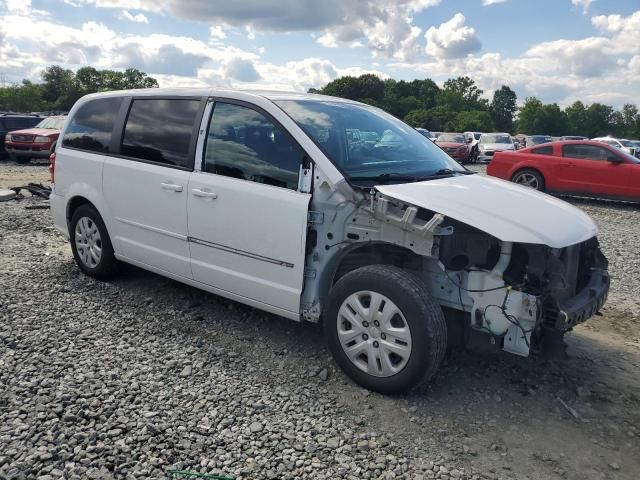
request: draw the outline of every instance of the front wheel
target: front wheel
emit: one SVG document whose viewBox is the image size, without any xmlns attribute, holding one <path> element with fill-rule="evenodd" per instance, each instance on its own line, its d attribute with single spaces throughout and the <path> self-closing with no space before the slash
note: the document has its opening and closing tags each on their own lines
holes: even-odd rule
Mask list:
<svg viewBox="0 0 640 480">
<path fill-rule="evenodd" d="M 447 343 L 446 323 L 440 306 L 433 300 L 424 283 L 416 276 L 397 267 L 385 265 L 374 265 L 360 268 L 345 275 L 335 284 L 329 296 L 323 326 L 328 345 L 336 361 L 348 376 L 363 387 L 385 394 L 393 394 L 405 391 L 432 377 L 437 370 L 444 356 Z"/>
<path fill-rule="evenodd" d="M 512 182 L 524 186 L 540 191 L 544 191 L 544 180 L 541 174 L 534 170 L 526 169 L 518 172 L 512 177 Z"/>
</svg>

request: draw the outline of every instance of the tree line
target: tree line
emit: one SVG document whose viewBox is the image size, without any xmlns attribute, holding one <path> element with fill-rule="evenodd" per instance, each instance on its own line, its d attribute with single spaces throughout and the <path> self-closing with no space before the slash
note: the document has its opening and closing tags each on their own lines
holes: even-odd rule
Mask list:
<svg viewBox="0 0 640 480">
<path fill-rule="evenodd" d="M 432 79 L 417 79 L 410 81 L 389 79 L 383 80 L 372 74 L 357 76 L 346 76 L 335 79 L 320 89 L 309 89 L 310 93 L 318 93 L 356 100 L 382 108 L 411 125 L 435 131 L 502 131 L 512 133 L 563 135 L 583 135 L 591 138 L 610 134 L 619 137 L 640 139 L 640 115 L 635 104 L 625 104 L 620 111 L 601 103 L 584 104 L 578 101 L 563 109 L 555 103 L 546 104 L 537 98 L 529 96 L 518 109 L 516 93 L 508 86 L 504 85 L 493 93 L 491 100 L 483 97 L 484 93 L 471 78 L 464 76 L 448 79 L 441 88 Z M 80 96 L 101 91 L 158 87 L 157 80 L 136 69 L 130 68 L 123 71 L 100 70 L 87 66 L 74 71 L 53 64 L 42 71 L 40 83 L 23 80 L 22 84 L 0 87 L 0 111 L 32 112 L 53 111 L 68 111 Z"/>
<path fill-rule="evenodd" d="M 102 91 L 141 88 L 155 88 L 159 86 L 157 80 L 136 69 L 130 68 L 123 71 L 105 70 L 98 70 L 92 67 L 84 67 L 74 71 L 53 65 L 46 68 L 41 74 L 42 82 L 36 83 L 25 79 L 20 84 L 0 87 L 0 111 L 25 112 L 68 111 L 77 100 L 84 95 Z"/>
<path fill-rule="evenodd" d="M 482 97 L 484 93 L 471 78 L 465 76 L 449 79 L 440 88 L 432 79 L 418 79 L 410 81 L 389 79 L 383 80 L 372 74 L 365 74 L 358 77 L 346 76 L 336 79 L 319 89 L 310 89 L 309 93 L 318 93 L 356 100 L 381 108 L 413 126 L 435 131 L 463 132 L 468 131 L 502 131 L 514 134 L 543 134 L 555 136 L 570 135 L 582 135 L 590 138 L 609 135 L 625 138 L 640 139 L 640 116 L 635 105 L 626 103 L 620 111 L 601 103 L 584 104 L 578 101 L 563 109 L 556 103 L 545 104 L 536 97 L 527 97 L 521 107 L 517 107 L 517 94 L 505 84 L 495 91 L 491 100 Z"/>
</svg>

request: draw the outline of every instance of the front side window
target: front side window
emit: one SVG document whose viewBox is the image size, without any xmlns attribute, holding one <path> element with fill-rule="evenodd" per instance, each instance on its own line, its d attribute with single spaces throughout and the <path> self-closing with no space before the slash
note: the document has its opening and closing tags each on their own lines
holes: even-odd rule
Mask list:
<svg viewBox="0 0 640 480">
<path fill-rule="evenodd" d="M 275 100 L 276 104 L 292 118 L 338 169 L 352 182 L 365 186 L 381 182 L 398 183 L 414 181 L 446 172 L 467 172 L 463 168 L 436 145 L 413 128 L 379 109 L 364 105 L 346 102 L 326 100 Z M 354 135 L 355 130 L 360 132 L 359 136 Z"/>
<path fill-rule="evenodd" d="M 71 120 L 65 132 L 62 143 L 64 147 L 70 147 L 100 153 L 108 153 L 111 136 L 116 117 L 119 111 L 122 101 L 122 97 L 107 97 L 88 101 L 80 107 Z"/>
<path fill-rule="evenodd" d="M 282 129 L 262 114 L 248 107 L 226 103 L 216 103 L 213 110 L 207 139 L 203 170 L 207 172 L 274 186 L 295 190 L 297 189 L 302 153 L 299 148 Z M 363 138 L 352 133 L 352 141 L 364 142 Z"/>
<path fill-rule="evenodd" d="M 172 99 L 150 98 L 133 100 L 125 126 L 122 141 L 120 154 L 126 156 L 188 169 L 193 168 L 193 155 L 190 150 L 196 117 L 200 107 L 200 99 Z"/>
<path fill-rule="evenodd" d="M 563 157 L 599 161 L 606 161 L 609 156 L 615 155 L 607 149 L 599 146 L 578 144 L 576 145 L 564 145 L 562 148 L 562 153 Z"/>
</svg>

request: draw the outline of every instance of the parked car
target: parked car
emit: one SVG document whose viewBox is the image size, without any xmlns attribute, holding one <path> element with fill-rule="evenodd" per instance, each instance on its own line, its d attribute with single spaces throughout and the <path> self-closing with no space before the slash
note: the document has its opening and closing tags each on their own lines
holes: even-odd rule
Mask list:
<svg viewBox="0 0 640 480">
<path fill-rule="evenodd" d="M 433 141 L 435 139 L 431 132 L 430 131 L 423 128 L 416 128 L 417 131 L 424 136 L 429 139 Z"/>
<path fill-rule="evenodd" d="M 10 131 L 5 138 L 5 148 L 11 159 L 20 163 L 27 163 L 33 158 L 48 158 L 54 150 L 58 138 L 66 117 L 64 116 L 52 116 L 42 120 L 32 128 Z"/>
<path fill-rule="evenodd" d="M 464 135 L 471 154 L 471 160 L 472 162 L 476 160 L 478 154 L 478 150 L 477 146 L 482 132 L 473 132 L 467 131 L 469 132 L 464 132 Z"/>
<path fill-rule="evenodd" d="M 560 141 L 579 140 L 588 140 L 588 137 L 581 136 L 577 136 L 573 135 L 574 136 L 569 135 L 571 136 L 564 136 L 560 137 Z"/>
<path fill-rule="evenodd" d="M 468 163 L 471 159 L 471 152 L 464 135 L 460 133 L 442 133 L 436 138 L 435 142 L 439 147 L 454 159 L 461 163 Z"/>
<path fill-rule="evenodd" d="M 601 142 L 624 151 L 630 154 L 635 156 L 637 152 L 637 147 L 630 141 L 626 139 L 619 139 L 611 137 L 599 137 L 591 140 L 598 142 Z"/>
<path fill-rule="evenodd" d="M 40 116 L 27 114 L 3 113 L 0 116 L 0 155 L 6 154 L 5 146 L 6 136 L 10 131 L 27 128 L 30 128 L 39 123 L 43 119 Z"/>
<path fill-rule="evenodd" d="M 551 142 L 554 141 L 552 137 L 548 135 L 530 135 L 526 136 L 525 135 L 524 144 L 525 147 L 531 147 L 533 146 Z"/>
<path fill-rule="evenodd" d="M 414 129 L 379 109 L 349 100 L 308 94 L 264 93 L 207 89 L 151 89 L 91 94 L 80 99 L 71 110 L 51 162 L 52 190 L 50 201 L 54 225 L 68 239 L 79 270 L 98 279 L 112 278 L 123 261 L 187 284 L 296 321 L 321 322 L 331 351 L 343 371 L 362 386 L 383 393 L 403 392 L 436 373 L 447 349 L 483 339 L 487 346 L 524 356 L 542 351 L 577 324 L 599 311 L 610 287 L 606 261 L 598 246 L 596 225 L 584 212 L 555 198 L 468 171 Z M 348 130 L 376 132 L 379 143 L 350 145 Z"/>
<path fill-rule="evenodd" d="M 478 148 L 477 162 L 487 162 L 491 160 L 496 152 L 508 150 L 515 151 L 515 146 L 509 134 L 507 133 L 486 133 L 481 135 L 477 148 Z"/>
<path fill-rule="evenodd" d="M 507 180 L 542 191 L 553 193 L 633 201 L 640 201 L 640 160 L 615 147 L 600 142 L 588 141 L 562 141 L 525 149 L 516 153 L 506 152 L 496 154 L 486 170 L 489 175 Z"/>
</svg>

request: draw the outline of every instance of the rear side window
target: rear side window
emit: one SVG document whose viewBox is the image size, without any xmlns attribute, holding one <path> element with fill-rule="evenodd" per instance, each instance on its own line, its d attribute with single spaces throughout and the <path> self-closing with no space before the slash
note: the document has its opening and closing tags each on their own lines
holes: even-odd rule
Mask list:
<svg viewBox="0 0 640 480">
<path fill-rule="evenodd" d="M 119 111 L 122 101 L 122 97 L 107 97 L 89 101 L 80 107 L 71 120 L 65 132 L 62 142 L 63 146 L 100 153 L 108 153 L 110 140 L 116 117 Z"/>
<path fill-rule="evenodd" d="M 193 168 L 193 156 L 191 152 L 191 145 L 196 117 L 200 107 L 200 99 L 137 99 L 133 100 L 125 126 L 122 141 L 120 153 L 125 156 L 189 169 Z"/>
<path fill-rule="evenodd" d="M 609 156 L 614 156 L 614 153 L 603 147 L 591 145 L 577 144 L 579 145 L 564 145 L 562 148 L 562 153 L 563 157 L 600 161 L 606 161 Z"/>
<path fill-rule="evenodd" d="M 209 129 L 203 170 L 207 172 L 280 187 L 296 190 L 298 186 L 299 171 L 302 155 L 297 145 L 277 126 L 273 122 L 257 111 L 243 106 L 216 102 Z"/>
<path fill-rule="evenodd" d="M 542 146 L 544 147 L 533 148 L 531 152 L 535 154 L 548 155 L 552 155 L 553 153 L 553 147 L 551 146 Z"/>
</svg>

